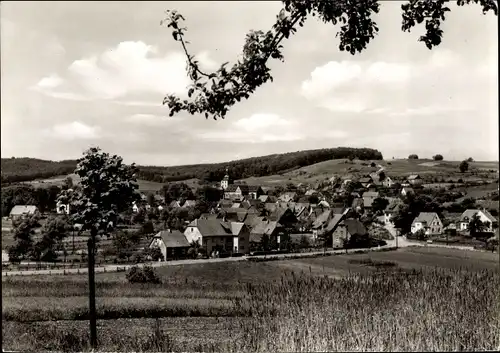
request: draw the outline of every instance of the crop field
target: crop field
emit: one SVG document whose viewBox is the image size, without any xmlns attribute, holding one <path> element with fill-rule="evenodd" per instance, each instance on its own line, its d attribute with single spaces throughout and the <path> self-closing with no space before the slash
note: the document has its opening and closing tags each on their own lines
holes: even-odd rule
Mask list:
<svg viewBox="0 0 500 353">
<path fill-rule="evenodd" d="M 124 273 L 97 274 L 98 337 L 102 349 L 114 351 L 175 350 L 190 351 L 237 351 L 404 350 L 426 350 L 495 349 L 500 342 L 500 316 L 497 289 L 500 284 L 497 254 L 437 248 L 406 248 L 395 251 L 266 262 L 234 262 L 162 267 L 158 269 L 163 284 L 127 284 Z M 77 351 L 88 349 L 87 294 L 86 275 L 3 278 L 2 287 L 3 347 L 15 350 L 31 350 L 35 349 Z"/>
</svg>

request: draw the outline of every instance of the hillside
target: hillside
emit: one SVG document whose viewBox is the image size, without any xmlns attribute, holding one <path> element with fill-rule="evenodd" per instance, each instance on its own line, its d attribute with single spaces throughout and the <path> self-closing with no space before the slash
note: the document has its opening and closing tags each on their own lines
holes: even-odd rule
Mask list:
<svg viewBox="0 0 500 353">
<path fill-rule="evenodd" d="M 257 177 L 281 173 L 320 162 L 353 156 L 362 160 L 382 160 L 382 154 L 377 150 L 366 148 L 354 148 L 340 147 L 338 148 L 310 150 L 255 157 L 222 163 L 189 165 L 168 167 L 150 166 L 139 166 L 138 178 L 147 181 L 161 183 L 193 179 L 200 179 L 210 181 L 218 181 L 224 176 L 226 168 L 230 169 L 231 177 L 236 179 L 252 177 Z M 2 159 L 2 183 L 23 182 L 64 176 L 73 172 L 76 165 L 76 160 L 71 160 L 58 162 L 29 158 L 13 158 L 11 159 Z"/>
<path fill-rule="evenodd" d="M 460 163 L 459 161 L 442 161 L 438 162 L 423 159 L 417 160 L 398 159 L 396 160 L 388 160 L 374 161 L 377 165 L 383 167 L 387 175 L 393 178 L 398 179 L 413 174 L 419 174 L 427 182 L 447 182 L 452 179 L 455 182 L 460 179 L 464 181 L 491 180 L 489 181 L 498 180 L 498 174 L 499 166 L 498 162 L 470 162 L 470 171 L 461 174 L 458 167 Z M 351 162 L 345 159 L 336 159 L 313 164 L 291 171 L 267 176 L 243 178 L 241 181 L 251 185 L 259 185 L 270 186 L 289 183 L 306 183 L 313 184 L 336 175 L 348 178 L 369 174 L 379 169 L 379 167 L 371 167 L 367 161 L 356 160 Z"/>
</svg>

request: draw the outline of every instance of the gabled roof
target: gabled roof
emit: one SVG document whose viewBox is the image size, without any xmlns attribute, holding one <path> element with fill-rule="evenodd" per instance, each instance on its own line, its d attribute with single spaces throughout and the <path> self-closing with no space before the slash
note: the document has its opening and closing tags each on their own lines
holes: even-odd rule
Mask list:
<svg viewBox="0 0 500 353">
<path fill-rule="evenodd" d="M 331 211 L 329 210 L 327 211 L 325 211 L 318 216 L 314 221 L 312 227 L 314 229 L 320 228 L 321 227 L 325 225 L 329 218 L 331 214 Z"/>
<path fill-rule="evenodd" d="M 192 207 L 196 205 L 196 201 L 194 200 L 186 200 L 182 206 L 183 207 Z"/>
<path fill-rule="evenodd" d="M 157 233 L 154 237 L 155 238 L 160 238 L 166 246 L 168 248 L 189 247 L 190 245 L 185 236 L 183 233 L 177 230 L 172 231 L 170 230 L 165 230 Z"/>
<path fill-rule="evenodd" d="M 473 209 L 469 209 L 465 211 L 464 211 L 461 216 L 460 219 L 461 222 L 467 221 L 471 219 L 474 214 L 481 212 L 488 218 L 491 223 L 498 222 L 496 218 L 492 216 L 489 212 L 485 210 Z"/>
<path fill-rule="evenodd" d="M 279 223 L 275 221 L 271 221 L 262 217 L 260 217 L 260 218 L 254 225 L 251 231 L 250 236 L 250 241 L 253 242 L 260 242 L 262 237 L 264 234 L 271 235 L 276 229 L 279 225 Z"/>
<path fill-rule="evenodd" d="M 326 231 L 329 232 L 333 231 L 338 225 L 343 218 L 344 216 L 344 214 L 334 214 L 328 223 L 327 228 L 326 226 Z"/>
<path fill-rule="evenodd" d="M 413 188 L 409 187 L 404 187 L 401 189 L 406 191 L 404 192 L 412 192 L 412 193 L 414 192 Z"/>
<path fill-rule="evenodd" d="M 171 204 L 170 202 L 169 207 L 171 207 L 175 208 L 180 207 L 180 205 L 179 201 L 173 200 L 175 201 L 171 201 Z"/>
<path fill-rule="evenodd" d="M 413 224 L 418 222 L 427 223 L 427 224 L 431 223 L 434 218 L 437 217 L 439 218 L 436 212 L 421 212 L 414 220 L 412 223 Z"/>
<path fill-rule="evenodd" d="M 350 218 L 352 219 L 345 219 L 343 222 L 346 227 L 348 232 L 351 236 L 356 235 L 366 235 L 367 231 L 365 227 L 359 220 Z"/>
<path fill-rule="evenodd" d="M 409 177 L 406 179 L 411 180 L 419 179 L 420 177 L 420 175 L 416 174 L 414 175 L 407 176 Z"/>
<path fill-rule="evenodd" d="M 234 184 L 238 187 L 236 188 L 239 188 L 241 192 L 246 194 L 247 193 L 249 192 L 249 186 L 246 184 Z"/>
<path fill-rule="evenodd" d="M 10 213 L 10 216 L 19 216 L 25 214 L 33 214 L 38 210 L 37 206 L 31 205 L 17 205 L 13 207 Z"/>
<path fill-rule="evenodd" d="M 203 237 L 218 236 L 227 236 L 231 235 L 232 237 L 232 232 L 229 225 L 227 223 L 229 222 L 223 222 L 219 219 L 197 219 L 197 227 Z"/>
<path fill-rule="evenodd" d="M 230 226 L 232 233 L 234 236 L 238 236 L 241 232 L 241 230 L 245 227 L 245 223 L 241 222 L 230 222 Z"/>
<path fill-rule="evenodd" d="M 358 180 L 361 183 L 368 183 L 372 182 L 372 178 L 370 177 L 363 177 Z"/>
<path fill-rule="evenodd" d="M 269 195 L 261 195 L 258 197 L 258 201 L 259 200 L 263 202 L 267 202 L 270 197 Z"/>
</svg>

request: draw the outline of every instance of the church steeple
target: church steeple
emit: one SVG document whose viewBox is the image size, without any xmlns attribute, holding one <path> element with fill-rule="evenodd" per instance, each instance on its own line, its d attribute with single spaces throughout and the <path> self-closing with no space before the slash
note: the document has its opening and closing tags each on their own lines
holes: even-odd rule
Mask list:
<svg viewBox="0 0 500 353">
<path fill-rule="evenodd" d="M 227 166 L 226 169 L 226 173 L 224 177 L 221 182 L 221 187 L 223 190 L 227 189 L 227 188 L 229 184 L 229 174 Z"/>
</svg>

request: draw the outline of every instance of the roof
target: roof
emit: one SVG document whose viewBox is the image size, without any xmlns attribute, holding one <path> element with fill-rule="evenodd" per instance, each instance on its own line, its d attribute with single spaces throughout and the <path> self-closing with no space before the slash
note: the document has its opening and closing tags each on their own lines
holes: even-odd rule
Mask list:
<svg viewBox="0 0 500 353">
<path fill-rule="evenodd" d="M 327 210 L 329 211 L 325 211 L 318 216 L 314 221 L 312 227 L 313 229 L 318 228 L 324 225 L 328 220 L 330 216 L 331 211 Z"/>
<path fill-rule="evenodd" d="M 491 215 L 488 211 L 484 210 L 474 209 L 468 209 L 461 214 L 460 221 L 462 222 L 466 219 L 464 218 L 471 219 L 473 215 L 479 212 L 481 212 L 486 216 L 484 217 L 488 218 L 491 223 L 497 222 L 497 219 Z"/>
<path fill-rule="evenodd" d="M 265 202 L 271 197 L 268 195 L 260 195 L 258 198 L 260 201 Z"/>
<path fill-rule="evenodd" d="M 434 218 L 439 216 L 434 212 L 421 212 L 414 220 L 412 223 L 413 224 L 417 222 L 427 223 L 427 224 L 431 223 Z"/>
<path fill-rule="evenodd" d="M 258 192 L 259 190 L 262 191 L 262 188 L 258 185 L 248 185 L 248 192 Z"/>
<path fill-rule="evenodd" d="M 194 206 L 196 205 L 196 201 L 194 200 L 186 200 L 183 205 L 183 207 L 189 207 Z"/>
<path fill-rule="evenodd" d="M 359 179 L 359 182 L 362 183 L 367 183 L 372 182 L 372 178 L 370 177 L 363 177 Z"/>
<path fill-rule="evenodd" d="M 236 188 L 240 185 L 230 184 L 225 190 L 225 192 L 234 192 L 238 189 Z"/>
<path fill-rule="evenodd" d="M 414 192 L 413 188 L 409 187 L 403 187 L 402 190 L 405 190 L 407 192 Z"/>
<path fill-rule="evenodd" d="M 236 202 L 238 203 L 233 203 L 231 206 L 231 208 L 240 208 L 241 204 L 242 203 L 240 203 Z"/>
<path fill-rule="evenodd" d="M 17 205 L 13 207 L 10 213 L 10 216 L 19 216 L 25 214 L 33 214 L 38 210 L 37 206 L 31 205 Z"/>
<path fill-rule="evenodd" d="M 364 197 L 362 198 L 368 197 L 375 198 L 379 197 L 379 193 L 375 191 L 366 191 L 368 192 L 364 192 L 362 196 Z"/>
<path fill-rule="evenodd" d="M 343 218 L 344 214 L 334 214 L 331 219 L 328 223 L 327 228 L 326 226 L 326 231 L 329 232 L 334 231 L 337 226 Z"/>
<path fill-rule="evenodd" d="M 232 237 L 232 233 L 230 230 L 228 225 L 223 222 L 219 219 L 197 219 L 197 227 L 203 237 L 212 236 L 226 236 L 231 235 Z"/>
<path fill-rule="evenodd" d="M 410 180 L 414 180 L 419 178 L 421 177 L 417 174 L 413 175 L 411 175 L 406 179 Z"/>
<path fill-rule="evenodd" d="M 183 233 L 177 230 L 172 231 L 170 230 L 165 230 L 157 233 L 154 237 L 155 238 L 161 238 L 167 248 L 189 247 L 190 245 L 185 236 Z"/>
<path fill-rule="evenodd" d="M 248 193 L 249 191 L 249 186 L 246 184 L 235 184 L 238 189 L 239 186 L 240 191 L 243 193 Z"/>
<path fill-rule="evenodd" d="M 241 232 L 245 225 L 245 223 L 241 222 L 230 222 L 230 228 L 234 236 L 238 236 Z"/>
<path fill-rule="evenodd" d="M 313 195 L 317 193 L 317 191 L 313 189 L 306 191 L 305 195 L 308 196 L 309 196 Z"/>
<path fill-rule="evenodd" d="M 352 219 L 347 219 L 343 221 L 343 222 L 346 227 L 348 232 L 351 236 L 354 235 L 366 235 L 367 231 L 365 227 L 359 220 L 350 218 Z"/>
<path fill-rule="evenodd" d="M 260 219 L 256 222 L 251 231 L 250 236 L 250 241 L 253 242 L 260 242 L 263 235 L 265 234 L 270 235 L 275 231 L 279 224 L 279 223 L 275 221 L 271 221 L 263 217 L 259 217 Z"/>
</svg>

